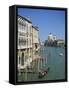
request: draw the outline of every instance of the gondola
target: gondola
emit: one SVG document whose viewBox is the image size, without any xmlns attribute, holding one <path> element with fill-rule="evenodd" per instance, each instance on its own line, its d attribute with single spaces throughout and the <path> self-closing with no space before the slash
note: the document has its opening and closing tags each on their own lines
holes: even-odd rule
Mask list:
<svg viewBox="0 0 69 90">
<path fill-rule="evenodd" d="M 49 67 L 45 70 L 43 70 L 39 71 L 38 76 L 38 78 L 43 78 L 46 74 L 47 76 L 49 69 L 50 71 L 50 67 Z"/>
</svg>

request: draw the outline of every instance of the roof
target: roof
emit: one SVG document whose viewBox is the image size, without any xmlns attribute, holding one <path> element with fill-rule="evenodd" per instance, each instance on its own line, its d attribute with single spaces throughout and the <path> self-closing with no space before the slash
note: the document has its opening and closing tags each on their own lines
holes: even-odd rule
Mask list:
<svg viewBox="0 0 69 90">
<path fill-rule="evenodd" d="M 30 23 L 32 23 L 32 21 L 27 18 L 23 16 L 18 15 L 19 18 L 20 16 L 20 18 L 25 20 L 29 22 Z"/>
<path fill-rule="evenodd" d="M 31 27 L 35 28 L 35 30 L 39 31 L 37 26 L 33 26 Z"/>
</svg>

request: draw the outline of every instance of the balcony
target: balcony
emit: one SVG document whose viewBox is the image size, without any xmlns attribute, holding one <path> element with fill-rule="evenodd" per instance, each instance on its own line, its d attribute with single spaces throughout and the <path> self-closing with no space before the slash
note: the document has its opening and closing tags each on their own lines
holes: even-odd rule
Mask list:
<svg viewBox="0 0 69 90">
<path fill-rule="evenodd" d="M 20 45 L 22 46 L 18 45 L 18 49 L 23 49 L 32 48 L 32 45 L 27 45 L 29 46 L 24 45 L 26 46 Z"/>
<path fill-rule="evenodd" d="M 24 33 L 28 33 L 27 32 L 26 30 L 18 29 L 18 32 Z"/>
</svg>

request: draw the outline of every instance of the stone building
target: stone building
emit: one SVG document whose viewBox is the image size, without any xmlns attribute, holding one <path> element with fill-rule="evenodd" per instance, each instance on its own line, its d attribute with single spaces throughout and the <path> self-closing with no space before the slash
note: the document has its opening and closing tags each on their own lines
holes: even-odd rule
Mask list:
<svg viewBox="0 0 69 90">
<path fill-rule="evenodd" d="M 18 53 L 17 51 L 18 55 L 18 69 L 24 69 L 28 66 L 30 66 L 31 61 L 32 63 L 33 57 L 33 56 L 38 49 L 39 42 L 38 29 L 38 28 L 33 26 L 31 20 L 22 16 L 19 16 L 18 14 L 18 48 L 17 46 L 18 50 Z"/>
<path fill-rule="evenodd" d="M 32 37 L 33 35 L 32 39 L 33 43 L 32 42 L 33 48 L 33 54 L 37 54 L 38 53 L 39 45 L 39 32 L 38 27 L 34 26 L 32 26 Z"/>
</svg>

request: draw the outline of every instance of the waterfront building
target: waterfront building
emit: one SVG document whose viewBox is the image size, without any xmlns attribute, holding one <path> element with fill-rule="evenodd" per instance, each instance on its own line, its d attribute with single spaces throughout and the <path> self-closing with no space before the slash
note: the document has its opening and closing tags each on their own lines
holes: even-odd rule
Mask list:
<svg viewBox="0 0 69 90">
<path fill-rule="evenodd" d="M 21 69 L 22 67 L 22 69 L 29 65 L 31 63 L 28 63 L 32 61 L 32 60 L 31 56 L 32 57 L 31 53 L 32 51 L 32 22 L 24 17 L 18 16 L 18 69 Z"/>
<path fill-rule="evenodd" d="M 48 36 L 48 41 L 53 41 L 57 40 L 56 35 L 53 35 L 51 32 Z"/>
<path fill-rule="evenodd" d="M 58 38 L 57 43 L 58 46 L 65 45 L 65 41 L 63 39 L 59 39 Z"/>
<path fill-rule="evenodd" d="M 53 39 L 53 35 L 50 33 L 48 36 L 48 41 L 52 41 Z"/>
<path fill-rule="evenodd" d="M 32 26 L 32 37 L 33 35 L 32 39 L 33 43 L 32 42 L 33 46 L 33 52 L 34 56 L 38 51 L 39 47 L 39 32 L 38 27 L 34 26 Z"/>
<path fill-rule="evenodd" d="M 56 41 L 57 39 L 56 35 L 53 35 L 53 41 Z"/>
<path fill-rule="evenodd" d="M 30 66 L 33 59 L 33 54 L 36 54 L 32 52 L 34 51 L 35 52 L 38 48 L 39 41 L 38 36 L 38 28 L 33 26 L 32 27 L 32 23 L 31 20 L 25 17 L 21 16 L 18 15 L 18 42 L 17 40 L 18 44 L 18 48 L 17 46 L 18 49 L 18 53 L 17 51 L 18 55 L 18 69 L 21 70 L 19 69 L 24 69 L 29 66 Z"/>
</svg>

